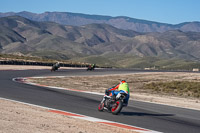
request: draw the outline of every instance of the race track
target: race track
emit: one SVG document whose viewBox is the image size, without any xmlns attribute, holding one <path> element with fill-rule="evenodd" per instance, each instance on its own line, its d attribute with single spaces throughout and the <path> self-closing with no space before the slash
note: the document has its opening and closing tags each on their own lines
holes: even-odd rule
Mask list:
<svg viewBox="0 0 200 133">
<path fill-rule="evenodd" d="M 135 101 L 130 100 L 128 107 L 124 108 L 120 114 L 116 116 L 106 112 L 98 112 L 97 107 L 102 98 L 102 96 L 64 90 L 59 90 L 48 88 L 29 85 L 16 82 L 13 82 L 12 79 L 18 77 L 46 76 L 58 75 L 61 76 L 70 76 L 93 75 L 115 74 L 126 73 L 135 73 L 140 71 L 127 70 L 109 69 L 106 70 L 102 69 L 96 70 L 93 72 L 87 72 L 86 70 L 76 69 L 77 70 L 70 69 L 62 70 L 52 73 L 48 70 L 9 70 L 0 71 L 0 97 L 15 100 L 38 105 L 48 107 L 80 114 L 94 117 L 111 121 L 114 121 L 126 124 L 140 127 L 162 132 L 173 133 L 200 133 L 200 111 L 169 106 L 143 102 Z"/>
</svg>

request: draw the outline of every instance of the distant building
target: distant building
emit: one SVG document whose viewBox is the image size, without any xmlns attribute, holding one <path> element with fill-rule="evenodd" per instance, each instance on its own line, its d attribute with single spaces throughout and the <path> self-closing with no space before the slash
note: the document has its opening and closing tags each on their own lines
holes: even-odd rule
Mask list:
<svg viewBox="0 0 200 133">
<path fill-rule="evenodd" d="M 144 70 L 159 70 L 160 67 L 158 66 L 154 66 L 149 68 L 144 68 Z"/>
<path fill-rule="evenodd" d="M 193 71 L 195 72 L 199 71 L 199 68 L 193 68 L 192 72 Z"/>
</svg>

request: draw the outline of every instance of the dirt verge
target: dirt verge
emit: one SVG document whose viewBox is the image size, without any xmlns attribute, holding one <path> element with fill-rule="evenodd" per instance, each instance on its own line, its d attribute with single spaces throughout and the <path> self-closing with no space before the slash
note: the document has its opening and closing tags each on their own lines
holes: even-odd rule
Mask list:
<svg viewBox="0 0 200 133">
<path fill-rule="evenodd" d="M 38 70 L 42 69 L 46 69 L 50 70 L 51 68 L 51 66 L 39 66 L 25 65 L 0 65 L 0 70 L 28 70 L 26 69 L 31 70 L 35 70 L 40 69 Z M 68 67 L 62 67 L 58 69 L 85 69 L 87 68 L 82 68 Z"/>
<path fill-rule="evenodd" d="M 48 111 L 48 110 L 37 107 L 32 106 L 5 100 L 0 99 L 0 133 L 45 133 L 97 133 L 108 132 L 123 133 L 136 133 L 130 130 L 106 125 L 87 121 L 85 120 L 78 119 L 67 116 L 62 115 L 49 112 Z"/>
</svg>

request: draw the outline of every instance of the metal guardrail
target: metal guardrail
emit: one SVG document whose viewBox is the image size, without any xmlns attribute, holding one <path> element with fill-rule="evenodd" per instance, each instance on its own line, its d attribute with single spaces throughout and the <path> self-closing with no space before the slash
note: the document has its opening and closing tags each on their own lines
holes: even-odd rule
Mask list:
<svg viewBox="0 0 200 133">
<path fill-rule="evenodd" d="M 28 65 L 43 66 L 51 66 L 55 63 L 49 63 L 39 62 L 35 62 L 21 61 L 0 61 L 0 65 Z M 88 65 L 84 65 L 74 64 L 70 64 L 60 63 L 60 66 L 63 67 L 88 67 Z"/>
</svg>

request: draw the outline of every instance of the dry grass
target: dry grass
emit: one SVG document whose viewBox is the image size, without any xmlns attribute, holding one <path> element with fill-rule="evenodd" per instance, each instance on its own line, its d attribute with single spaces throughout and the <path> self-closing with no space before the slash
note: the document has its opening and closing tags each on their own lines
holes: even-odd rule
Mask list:
<svg viewBox="0 0 200 133">
<path fill-rule="evenodd" d="M 150 90 L 156 93 L 168 94 L 169 96 L 169 94 L 177 96 L 182 96 L 186 97 L 188 96 L 198 98 L 200 98 L 200 82 L 196 82 L 182 81 L 172 81 L 168 82 L 154 82 L 147 84 L 144 85 L 143 88 L 146 89 Z"/>
</svg>

